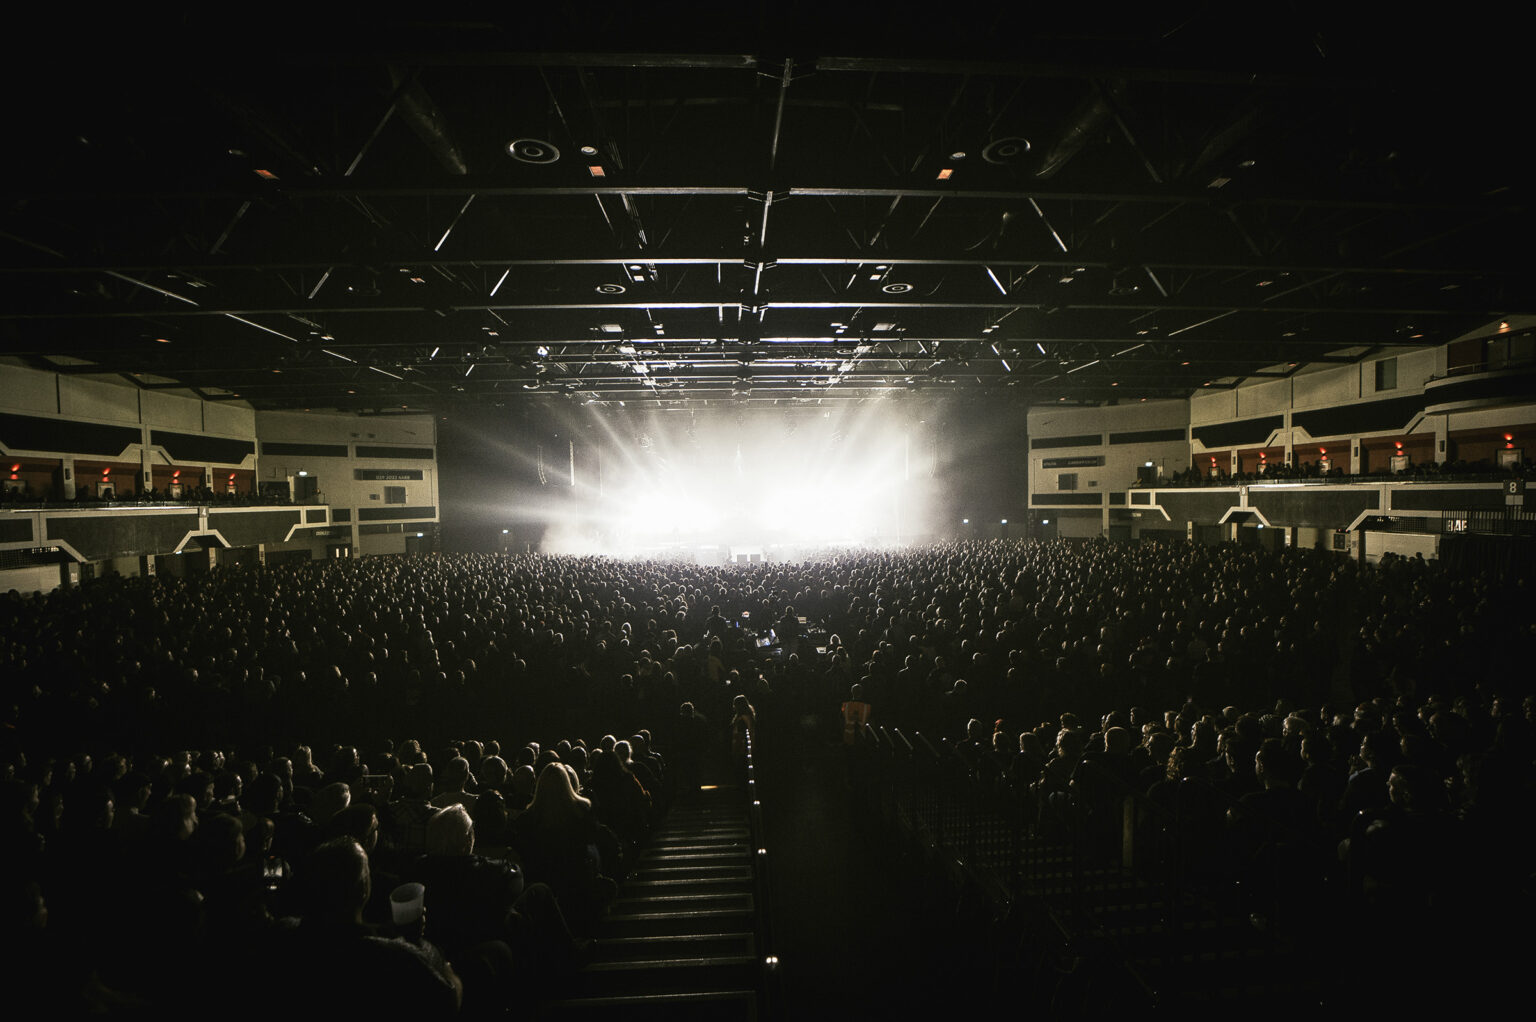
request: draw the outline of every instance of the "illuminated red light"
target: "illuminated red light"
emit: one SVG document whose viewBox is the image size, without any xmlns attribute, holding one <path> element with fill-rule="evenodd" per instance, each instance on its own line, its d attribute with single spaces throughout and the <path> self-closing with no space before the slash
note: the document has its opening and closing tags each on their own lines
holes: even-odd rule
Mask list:
<svg viewBox="0 0 1536 1022">
<path fill-rule="evenodd" d="M 1395 449 L 1401 450 L 1403 446 L 1402 442 L 1394 442 Z"/>
<path fill-rule="evenodd" d="M 1319 451 L 1320 455 L 1326 455 L 1327 453 L 1326 448 L 1321 448 L 1320 446 Z"/>
<path fill-rule="evenodd" d="M 19 472 L 21 468 L 20 463 L 11 465 L 10 471 L 13 473 Z"/>
<path fill-rule="evenodd" d="M 228 477 L 229 482 L 234 482 L 236 478 L 236 474 L 232 473 Z"/>
<path fill-rule="evenodd" d="M 598 178 L 602 178 L 606 176 L 605 169 L 599 165 L 589 165 L 587 168 L 591 177 Z"/>
<path fill-rule="evenodd" d="M 1507 441 L 1512 441 L 1514 435 L 1507 433 L 1502 436 Z"/>
</svg>

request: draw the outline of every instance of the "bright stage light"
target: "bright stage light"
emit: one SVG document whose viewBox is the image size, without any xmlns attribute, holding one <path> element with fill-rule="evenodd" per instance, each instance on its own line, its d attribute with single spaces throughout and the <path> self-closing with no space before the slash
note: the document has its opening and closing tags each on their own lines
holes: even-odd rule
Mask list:
<svg viewBox="0 0 1536 1022">
<path fill-rule="evenodd" d="M 730 557 L 745 550 L 771 560 L 792 557 L 819 547 L 901 544 L 924 538 L 933 528 L 927 520 L 931 451 L 918 436 L 916 418 L 878 407 L 834 411 L 723 408 L 670 416 L 657 411 L 591 410 L 604 437 L 591 470 L 570 492 L 567 508 L 546 534 L 542 550 L 628 556 Z"/>
</svg>

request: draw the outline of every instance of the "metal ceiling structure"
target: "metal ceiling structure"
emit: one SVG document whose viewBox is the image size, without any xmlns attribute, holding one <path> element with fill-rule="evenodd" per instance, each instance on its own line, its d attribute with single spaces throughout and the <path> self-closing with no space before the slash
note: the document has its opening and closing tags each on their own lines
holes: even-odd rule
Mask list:
<svg viewBox="0 0 1536 1022">
<path fill-rule="evenodd" d="M 1042 26 L 1024 12 L 877 33 L 767 6 L 711 37 L 684 16 L 647 10 L 546 12 L 535 22 L 314 26 L 302 44 L 256 31 L 236 45 L 184 22 L 112 46 L 106 32 L 72 51 L 67 75 L 37 83 L 50 54 L 6 70 L 8 92 L 22 101 L 0 186 L 0 354 L 66 372 L 118 372 L 145 388 L 180 387 L 265 408 L 432 409 L 550 395 L 571 402 L 860 401 L 914 389 L 1015 403 L 1172 397 L 1395 349 L 1439 344 L 1505 316 L 1534 313 L 1530 177 L 1521 146 L 1507 144 L 1501 69 L 1464 77 L 1438 52 L 1296 13 L 1263 28 L 1198 7 L 1087 31 Z"/>
</svg>

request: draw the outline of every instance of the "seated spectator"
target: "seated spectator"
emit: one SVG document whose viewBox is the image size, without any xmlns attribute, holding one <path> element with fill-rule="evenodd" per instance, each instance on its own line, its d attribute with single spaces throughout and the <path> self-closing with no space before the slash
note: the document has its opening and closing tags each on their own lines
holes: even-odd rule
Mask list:
<svg viewBox="0 0 1536 1022">
<path fill-rule="evenodd" d="M 406 938 L 385 935 L 366 926 L 361 915 L 373 889 L 368 856 L 353 838 L 339 838 L 324 843 L 303 862 L 297 875 L 304 904 L 302 919 L 282 946 L 277 981 L 266 988 L 271 996 L 270 1010 L 279 1010 L 281 1005 L 301 1004 L 371 1017 L 386 1017 L 399 1013 L 426 1018 L 455 1014 L 463 1000 L 463 985 L 439 949 L 416 933 Z"/>
</svg>

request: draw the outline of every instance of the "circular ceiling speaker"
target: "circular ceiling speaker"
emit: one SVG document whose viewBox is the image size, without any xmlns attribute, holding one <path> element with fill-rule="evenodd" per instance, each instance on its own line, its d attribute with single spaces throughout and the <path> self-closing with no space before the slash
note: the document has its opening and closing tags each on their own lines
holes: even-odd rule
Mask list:
<svg viewBox="0 0 1536 1022">
<path fill-rule="evenodd" d="M 524 138 L 514 140 L 507 145 L 508 154 L 517 161 L 530 164 L 547 164 L 559 161 L 560 151 L 552 143 L 537 139 Z"/>
<path fill-rule="evenodd" d="M 906 283 L 898 283 L 887 284 L 882 287 L 882 291 L 889 294 L 900 294 L 909 292 L 913 290 L 913 285 Z"/>
<path fill-rule="evenodd" d="M 1007 164 L 1016 162 L 1029 153 L 1031 146 L 1029 140 L 1019 137 L 1007 137 L 992 141 L 983 149 L 982 156 L 985 161 L 995 164 Z"/>
<path fill-rule="evenodd" d="M 626 290 L 622 285 L 614 284 L 602 284 L 595 288 L 596 292 L 602 294 L 623 294 Z"/>
</svg>

